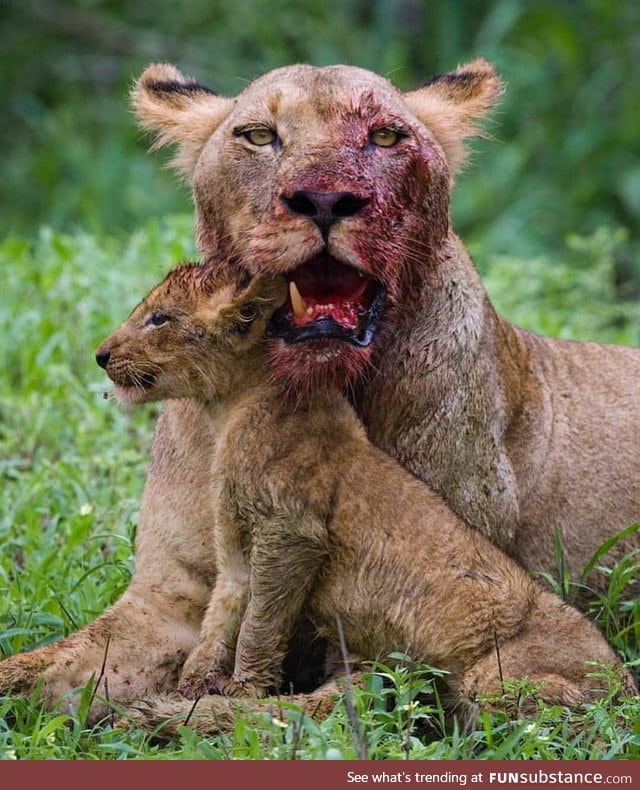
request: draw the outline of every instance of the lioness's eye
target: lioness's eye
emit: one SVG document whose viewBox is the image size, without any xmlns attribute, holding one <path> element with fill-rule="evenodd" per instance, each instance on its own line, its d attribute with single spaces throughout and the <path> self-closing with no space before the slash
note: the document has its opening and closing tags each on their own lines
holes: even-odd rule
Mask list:
<svg viewBox="0 0 640 790">
<path fill-rule="evenodd" d="M 400 134 L 395 130 L 391 128 L 381 128 L 373 131 L 370 136 L 370 139 L 373 144 L 380 147 L 391 147 L 397 143 L 400 138 Z"/>
<path fill-rule="evenodd" d="M 145 324 L 150 325 L 157 327 L 162 325 L 166 323 L 171 320 L 170 316 L 164 313 L 160 312 L 153 312 Z"/>
<path fill-rule="evenodd" d="M 266 127 L 261 128 L 255 128 L 247 130 L 243 133 L 247 140 L 254 145 L 259 146 L 263 146 L 271 144 L 275 142 L 277 138 L 275 131 Z"/>
</svg>

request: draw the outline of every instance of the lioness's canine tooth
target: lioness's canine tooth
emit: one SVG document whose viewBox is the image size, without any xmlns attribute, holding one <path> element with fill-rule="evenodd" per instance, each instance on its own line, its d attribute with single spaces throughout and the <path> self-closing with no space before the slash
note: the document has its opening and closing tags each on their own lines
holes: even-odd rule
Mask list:
<svg viewBox="0 0 640 790">
<path fill-rule="evenodd" d="M 290 297 L 294 314 L 297 318 L 304 316 L 307 310 L 307 306 L 298 289 L 294 281 L 289 282 Z"/>
</svg>

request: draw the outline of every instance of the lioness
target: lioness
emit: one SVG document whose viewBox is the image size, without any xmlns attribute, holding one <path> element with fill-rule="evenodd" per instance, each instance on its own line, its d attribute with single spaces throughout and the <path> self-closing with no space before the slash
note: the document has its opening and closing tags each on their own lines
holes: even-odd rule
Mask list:
<svg viewBox="0 0 640 790">
<path fill-rule="evenodd" d="M 403 94 L 384 79 L 359 68 L 296 66 L 275 70 L 249 84 L 237 98 L 220 97 L 167 65 L 151 65 L 139 79 L 132 97 L 141 125 L 156 135 L 156 145 L 178 143 L 176 163 L 193 186 L 199 246 L 206 261 L 229 260 L 238 272 L 282 274 L 290 284 L 291 298 L 274 320 L 270 352 L 275 373 L 295 387 L 349 386 L 371 440 L 440 493 L 455 511 L 531 571 L 557 571 L 553 536 L 558 534 L 568 568 L 575 578 L 604 539 L 640 517 L 640 350 L 546 339 L 513 327 L 494 312 L 465 249 L 449 225 L 449 197 L 453 178 L 465 157 L 464 139 L 479 132 L 475 125 L 502 93 L 502 83 L 488 62 L 477 60 Z M 184 426 L 186 448 L 196 415 L 173 407 L 170 419 Z M 617 546 L 612 558 L 639 545 L 637 537 Z M 156 469 L 150 485 L 161 487 L 164 470 Z M 602 577 L 589 580 L 601 587 Z"/>
<path fill-rule="evenodd" d="M 640 351 L 550 340 L 516 329 L 494 313 L 464 247 L 449 225 L 449 198 L 453 179 L 465 157 L 465 138 L 479 134 L 476 124 L 498 99 L 503 87 L 492 66 L 479 59 L 405 94 L 372 72 L 345 66 L 318 68 L 304 65 L 278 69 L 250 83 L 237 98 L 221 97 L 167 65 L 150 65 L 133 88 L 133 104 L 141 124 L 156 136 L 156 145 L 178 144 L 176 162 L 194 189 L 199 247 L 206 262 L 252 276 L 267 272 L 283 275 L 290 283 L 291 298 L 274 323 L 269 352 L 275 372 L 294 389 L 345 385 L 372 441 L 433 488 L 461 516 L 531 571 L 555 572 L 554 535 L 558 532 L 568 568 L 575 578 L 601 541 L 640 516 Z M 207 415 L 192 401 L 171 401 L 159 420 L 138 524 L 135 578 L 121 600 L 92 626 L 67 642 L 0 662 L 0 692 L 12 683 L 28 691 L 42 675 L 51 697 L 74 688 L 94 673 L 99 677 L 109 635 L 107 669 L 111 699 L 123 701 L 171 687 L 194 644 L 215 577 L 215 557 L 209 535 L 213 514 L 209 495 L 214 437 Z M 631 539 L 612 551 L 613 558 L 639 544 Z"/>
<path fill-rule="evenodd" d="M 543 588 L 478 531 L 465 525 L 439 497 L 367 440 L 363 427 L 342 393 L 334 391 L 290 399 L 281 382 L 270 383 L 262 341 L 266 321 L 288 295 L 284 279 L 256 278 L 238 293 L 231 284 L 216 286 L 202 266 L 185 264 L 171 271 L 97 351 L 97 358 L 113 381 L 117 398 L 128 405 L 170 398 L 193 398 L 212 422 L 218 440 L 213 464 L 216 503 L 215 532 L 217 579 L 202 627 L 200 643 L 185 662 L 179 689 L 192 700 L 213 689 L 228 695 L 261 696 L 280 689 L 282 661 L 294 626 L 304 608 L 321 632 L 337 645 L 336 616 L 340 619 L 349 648 L 367 660 L 401 649 L 448 672 L 446 683 L 456 709 L 463 711 L 480 695 L 499 693 L 502 679 L 529 678 L 540 685 L 539 696 L 549 703 L 571 705 L 592 700 L 602 693 L 602 682 L 589 675 L 584 661 L 616 662 L 614 654 L 591 622 Z M 624 675 L 625 691 L 635 691 L 629 675 Z"/>
</svg>

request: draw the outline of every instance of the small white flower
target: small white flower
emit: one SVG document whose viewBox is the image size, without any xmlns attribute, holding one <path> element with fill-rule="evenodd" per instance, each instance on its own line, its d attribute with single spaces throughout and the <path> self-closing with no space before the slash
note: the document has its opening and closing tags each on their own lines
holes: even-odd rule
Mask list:
<svg viewBox="0 0 640 790">
<path fill-rule="evenodd" d="M 94 506 L 89 503 L 84 503 L 80 508 L 79 512 L 81 516 L 86 516 L 90 515 L 93 511 L 93 507 Z"/>
<path fill-rule="evenodd" d="M 285 729 L 289 726 L 288 725 L 287 723 L 278 718 L 273 717 L 272 719 L 272 723 L 281 728 Z"/>
<path fill-rule="evenodd" d="M 15 749 L 7 749 L 1 754 L 1 758 L 7 760 L 17 760 L 17 755 Z"/>
</svg>

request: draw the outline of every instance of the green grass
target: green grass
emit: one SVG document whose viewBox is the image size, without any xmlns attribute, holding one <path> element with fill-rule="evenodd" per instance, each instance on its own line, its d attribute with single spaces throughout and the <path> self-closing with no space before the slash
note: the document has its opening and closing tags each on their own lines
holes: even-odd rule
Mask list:
<svg viewBox="0 0 640 790">
<path fill-rule="evenodd" d="M 0 380 L 0 544 L 0 653 L 6 655 L 55 640 L 94 618 L 121 594 L 130 579 L 137 514 L 156 410 L 154 406 L 125 413 L 101 397 L 106 381 L 92 357 L 98 344 L 173 263 L 193 255 L 191 218 L 179 216 L 160 224 L 151 224 L 125 240 L 105 235 L 62 235 L 43 229 L 35 241 L 9 237 L 0 246 L 0 269 L 5 273 L 0 300 L 0 351 L 5 375 Z M 359 742 L 343 704 L 321 724 L 284 705 L 288 715 L 239 719 L 233 734 L 205 739 L 183 727 L 178 738 L 163 744 L 136 729 L 88 728 L 81 713 L 74 718 L 44 711 L 36 695 L 30 700 L 0 697 L 0 757 L 32 759 L 291 759 L 355 758 L 364 741 L 370 759 L 640 758 L 640 702 L 605 700 L 571 714 L 560 708 L 541 708 L 534 718 L 509 720 L 504 714 L 482 715 L 473 731 L 463 733 L 446 725 L 438 699 L 431 694 L 434 674 L 403 660 L 398 666 L 374 665 L 366 689 L 353 693 L 361 735 Z M 503 257 L 481 262 L 484 278 L 498 307 L 518 323 L 534 330 L 567 337 L 640 344 L 639 303 L 620 301 L 615 288 L 615 251 L 623 241 L 617 232 L 601 230 L 588 239 L 573 239 L 557 259 L 522 260 Z M 640 601 L 629 597 L 628 580 L 638 573 L 638 558 L 629 556 L 610 572 L 609 593 L 593 605 L 591 615 L 626 660 L 637 663 L 640 632 Z M 558 590 L 569 598 L 574 591 L 571 581 L 563 578 Z M 525 685 L 518 689 L 522 697 L 533 690 Z"/>
</svg>

